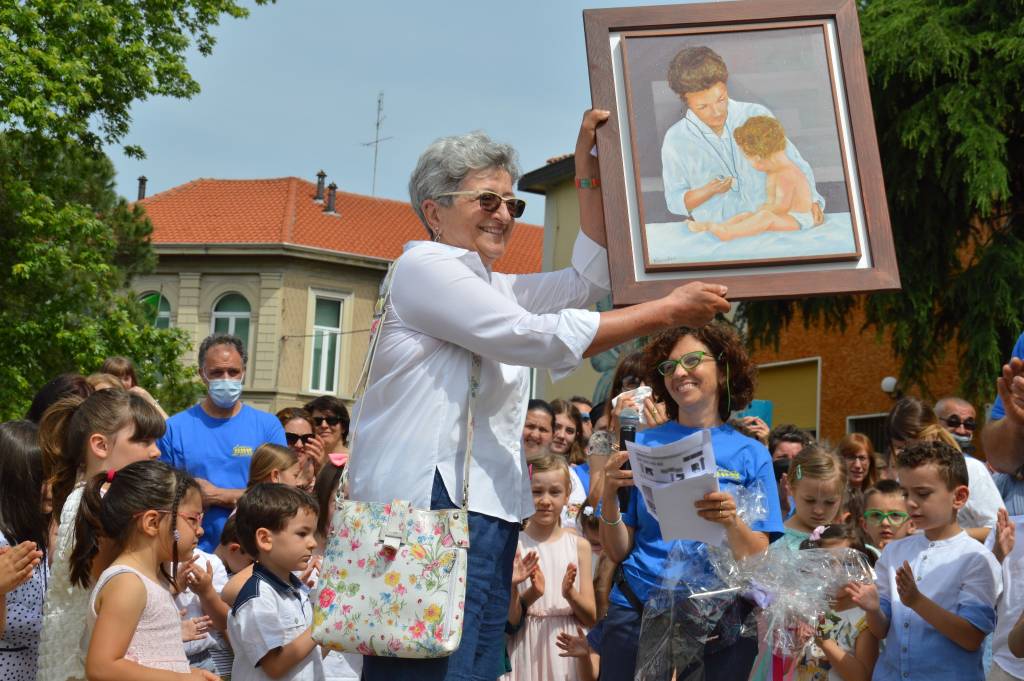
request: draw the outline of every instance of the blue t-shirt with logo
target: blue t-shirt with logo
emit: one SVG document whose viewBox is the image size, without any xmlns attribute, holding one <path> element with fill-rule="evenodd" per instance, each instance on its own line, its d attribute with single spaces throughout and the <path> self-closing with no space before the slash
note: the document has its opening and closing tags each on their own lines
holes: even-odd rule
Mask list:
<svg viewBox="0 0 1024 681">
<path fill-rule="evenodd" d="M 997 395 L 992 407 L 989 417 L 991 421 L 999 420 L 1005 417 L 1005 408 L 1001 398 Z M 1015 357 L 1024 359 L 1024 333 L 1018 339 L 1015 344 L 1011 354 L 1011 358 Z"/>
<path fill-rule="evenodd" d="M 752 530 L 768 533 L 770 540 L 784 531 L 770 454 L 766 447 L 759 442 L 743 435 L 727 424 L 710 429 L 720 488 L 727 492 L 733 484 L 750 488 L 759 480 L 764 491 L 768 517 L 751 525 Z M 621 565 L 626 581 L 641 602 L 646 602 L 651 590 L 660 586 L 667 567 L 666 563 L 669 555 L 679 545 L 686 555 L 696 556 L 703 555 L 701 542 L 686 540 L 666 541 L 662 539 L 660 525 L 647 508 L 640 493 L 631 494 L 631 502 L 622 517 L 625 524 L 634 529 L 634 547 Z M 658 446 L 672 443 L 702 430 L 683 426 L 676 422 L 669 423 L 637 433 L 636 441 L 647 446 Z M 611 601 L 626 607 L 631 605 L 616 585 L 609 596 Z M 704 567 L 707 572 L 711 569 L 709 564 Z"/>
<path fill-rule="evenodd" d="M 158 442 L 162 461 L 187 471 L 195 477 L 204 479 L 216 486 L 227 489 L 244 489 L 247 485 L 251 457 L 256 448 L 265 443 L 286 445 L 284 429 L 275 415 L 244 405 L 234 417 L 224 419 L 212 417 L 205 412 L 199 403 L 192 407 L 169 418 L 165 435 Z M 218 545 L 221 531 L 232 510 L 221 506 L 211 506 L 206 510 L 203 522 L 204 535 L 198 544 L 201 550 L 212 553 Z"/>
</svg>

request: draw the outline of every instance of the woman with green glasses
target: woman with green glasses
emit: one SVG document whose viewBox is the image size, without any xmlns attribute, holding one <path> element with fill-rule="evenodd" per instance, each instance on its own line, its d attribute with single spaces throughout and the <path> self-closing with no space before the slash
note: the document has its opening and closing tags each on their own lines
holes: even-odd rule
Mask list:
<svg viewBox="0 0 1024 681">
<path fill-rule="evenodd" d="M 756 370 L 733 326 L 719 321 L 698 329 L 682 327 L 658 334 L 644 349 L 645 382 L 652 387 L 654 401 L 665 403 L 669 422 L 637 433 L 637 442 L 647 445 L 665 445 L 705 429 L 710 430 L 721 492 L 709 494 L 695 504 L 694 514 L 724 526 L 727 544 L 737 559 L 765 551 L 771 538 L 781 535 L 783 528 L 770 456 L 764 445 L 727 425 L 731 412 L 746 407 L 753 398 Z M 632 472 L 621 470 L 627 454 L 620 452 L 608 459 L 600 534 L 603 548 L 612 560 L 621 561 L 621 572 L 611 593 L 608 615 L 588 636 L 591 646 L 602 653 L 600 679 L 605 680 L 634 679 L 643 610 L 648 597 L 660 586 L 670 552 L 677 547 L 694 556 L 704 549 L 700 542 L 663 540 L 657 519 L 649 512 L 640 494 L 632 493 L 628 507 L 620 511 L 616 493 L 620 488 L 633 486 Z M 750 638 L 737 638 L 723 629 L 705 648 L 702 662 L 708 681 L 746 679 L 757 653 L 757 642 Z M 755 487 L 759 483 L 764 492 L 768 518 L 748 525 L 738 517 L 734 489 Z M 730 617 L 744 620 L 754 606 L 739 596 L 730 607 Z M 686 678 L 690 668 L 676 670 L 679 678 Z M 708 573 L 712 569 L 709 563 L 703 566 Z M 689 632 L 694 636 L 709 632 Z"/>
</svg>

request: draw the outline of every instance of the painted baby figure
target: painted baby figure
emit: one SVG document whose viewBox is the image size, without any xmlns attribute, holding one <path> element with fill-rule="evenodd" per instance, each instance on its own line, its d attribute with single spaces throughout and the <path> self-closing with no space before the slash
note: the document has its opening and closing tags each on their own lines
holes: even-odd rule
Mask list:
<svg viewBox="0 0 1024 681">
<path fill-rule="evenodd" d="M 795 231 L 814 227 L 813 195 L 806 176 L 786 154 L 787 139 L 784 129 L 777 119 L 769 116 L 753 116 L 734 131 L 734 140 L 754 168 L 765 173 L 767 202 L 755 212 L 742 212 L 723 222 L 718 223 L 692 221 L 687 224 L 692 232 L 708 231 L 723 241 L 752 236 L 768 231 Z"/>
</svg>

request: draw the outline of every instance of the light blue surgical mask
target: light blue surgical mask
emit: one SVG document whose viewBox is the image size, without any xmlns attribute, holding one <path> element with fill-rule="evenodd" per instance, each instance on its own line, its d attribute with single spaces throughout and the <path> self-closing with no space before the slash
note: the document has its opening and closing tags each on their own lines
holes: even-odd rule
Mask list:
<svg viewBox="0 0 1024 681">
<path fill-rule="evenodd" d="M 972 434 L 963 435 L 955 433 L 951 433 L 952 436 L 957 443 L 962 447 L 968 445 L 972 442 L 973 436 Z"/>
<path fill-rule="evenodd" d="M 242 380 L 234 379 L 217 379 L 209 381 L 209 395 L 213 403 L 218 407 L 224 409 L 232 408 L 240 399 L 243 389 Z"/>
</svg>

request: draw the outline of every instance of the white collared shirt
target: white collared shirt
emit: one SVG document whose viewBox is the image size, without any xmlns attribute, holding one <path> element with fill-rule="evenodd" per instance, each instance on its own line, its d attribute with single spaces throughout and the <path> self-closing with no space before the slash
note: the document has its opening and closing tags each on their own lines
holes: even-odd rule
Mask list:
<svg viewBox="0 0 1024 681">
<path fill-rule="evenodd" d="M 983 679 L 983 650 L 968 651 L 947 638 L 919 615 L 900 601 L 896 585 L 896 572 L 905 561 L 909 563 L 921 592 L 942 608 L 964 619 L 986 635 L 993 630 L 996 619 L 996 603 L 1002 588 L 1002 573 L 999 563 L 981 543 L 961 532 L 950 539 L 930 541 L 923 532 L 887 544 L 875 566 L 877 576 L 876 580 L 882 611 L 890 619 L 889 629 L 872 678 L 876 681 L 919 681 Z"/>
<path fill-rule="evenodd" d="M 549 369 L 556 379 L 574 370 L 597 333 L 600 318 L 597 312 L 581 309 L 604 297 L 610 288 L 606 250 L 581 233 L 575 243 L 571 268 L 549 273 L 511 275 L 489 272 L 475 252 L 432 242 L 409 242 L 397 262 L 389 304 L 367 388 L 354 410 L 353 453 L 350 459 L 350 499 L 383 502 L 404 498 L 419 508 L 429 509 L 434 471 L 439 470 L 452 501 L 461 504 L 471 353 L 482 356 L 479 394 L 475 408 L 475 425 L 469 489 L 469 509 L 514 523 L 532 514 L 533 506 L 521 442 L 530 382 L 529 367 Z"/>
</svg>

